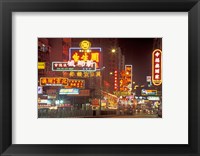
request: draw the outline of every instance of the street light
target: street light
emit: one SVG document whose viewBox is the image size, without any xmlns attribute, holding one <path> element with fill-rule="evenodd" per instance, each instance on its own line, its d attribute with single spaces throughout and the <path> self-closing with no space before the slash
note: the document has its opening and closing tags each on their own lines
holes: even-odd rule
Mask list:
<svg viewBox="0 0 200 156">
<path fill-rule="evenodd" d="M 117 52 L 115 51 L 117 50 L 113 48 L 111 51 L 113 53 Z"/>
</svg>

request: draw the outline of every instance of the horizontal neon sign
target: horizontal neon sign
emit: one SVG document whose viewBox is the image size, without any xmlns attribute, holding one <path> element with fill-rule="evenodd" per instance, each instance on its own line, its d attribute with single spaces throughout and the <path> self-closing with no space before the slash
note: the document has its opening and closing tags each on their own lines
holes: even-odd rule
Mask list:
<svg viewBox="0 0 200 156">
<path fill-rule="evenodd" d="M 73 89 L 60 89 L 59 94 L 79 94 L 79 89 L 71 88 Z"/>
<path fill-rule="evenodd" d="M 66 62 L 52 62 L 52 71 L 96 71 L 96 63 L 92 61 L 89 60 L 85 61 L 78 61 L 76 62 L 73 60 Z"/>
</svg>

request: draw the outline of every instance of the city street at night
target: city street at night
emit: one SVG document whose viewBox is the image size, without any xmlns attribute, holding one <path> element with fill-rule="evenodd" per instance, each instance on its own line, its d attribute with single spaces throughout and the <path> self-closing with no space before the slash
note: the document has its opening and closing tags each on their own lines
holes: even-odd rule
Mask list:
<svg viewBox="0 0 200 156">
<path fill-rule="evenodd" d="M 162 118 L 162 38 L 38 38 L 38 100 L 37 104 L 38 112 L 38 118 Z"/>
</svg>

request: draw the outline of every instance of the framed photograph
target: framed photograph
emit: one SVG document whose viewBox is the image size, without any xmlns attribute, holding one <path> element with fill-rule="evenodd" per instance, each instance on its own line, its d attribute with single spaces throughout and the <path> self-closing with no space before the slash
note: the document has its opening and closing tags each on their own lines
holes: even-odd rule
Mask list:
<svg viewBox="0 0 200 156">
<path fill-rule="evenodd" d="M 60 38 L 38 38 L 38 118 L 158 118 L 162 117 L 162 38 L 86 38 Z M 134 50 L 131 54 L 129 49 L 133 49 Z"/>
<path fill-rule="evenodd" d="M 107 155 L 190 155 L 200 156 L 200 125 L 199 121 L 200 117 L 198 75 L 199 77 L 199 51 L 200 1 L 180 0 L 175 1 L 167 0 L 143 0 L 139 1 L 133 0 L 107 0 L 76 1 L 64 0 L 0 0 L 0 35 L 0 66 L 1 70 L 0 79 L 1 92 L 0 123 L 0 149 L 1 155 Z"/>
</svg>

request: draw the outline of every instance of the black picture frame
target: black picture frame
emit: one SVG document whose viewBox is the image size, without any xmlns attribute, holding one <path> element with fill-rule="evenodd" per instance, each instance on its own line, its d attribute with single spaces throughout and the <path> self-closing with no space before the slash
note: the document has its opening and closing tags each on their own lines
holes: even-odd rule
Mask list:
<svg viewBox="0 0 200 156">
<path fill-rule="evenodd" d="M 194 156 L 200 155 L 200 108 L 199 104 L 200 96 L 200 84 L 198 80 L 200 77 L 200 56 L 198 52 L 200 52 L 200 4 L 199 0 L 0 0 L 0 87 L 0 151 L 1 155 L 32 155 L 30 156 L 39 155 L 108 155 L 134 155 L 138 156 L 151 155 L 170 155 L 177 156 L 181 155 Z M 189 102 L 188 100 L 189 108 L 189 145 L 183 145 L 172 144 L 168 145 L 130 145 L 132 144 L 124 145 L 56 145 L 26 145 L 12 144 L 12 12 L 66 12 L 64 11 L 81 12 L 79 11 L 100 12 L 158 12 L 188 12 L 189 22 L 189 54 L 188 52 L 189 60 L 189 76 L 188 74 L 189 82 Z"/>
</svg>

